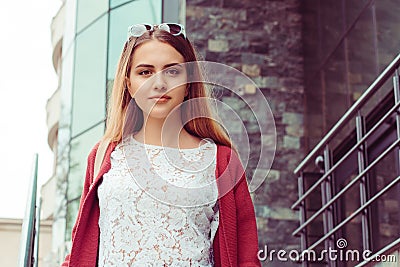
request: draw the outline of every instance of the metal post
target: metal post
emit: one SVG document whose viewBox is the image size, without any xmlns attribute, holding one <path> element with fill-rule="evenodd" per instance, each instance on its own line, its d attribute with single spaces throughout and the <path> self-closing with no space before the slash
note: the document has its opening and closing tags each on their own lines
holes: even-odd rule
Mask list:
<svg viewBox="0 0 400 267">
<path fill-rule="evenodd" d="M 365 209 L 361 214 L 362 231 L 363 243 L 363 250 L 371 250 L 370 243 L 370 237 L 368 217 L 368 209 Z M 367 162 L 366 152 L 367 150 L 366 144 L 367 143 L 363 142 L 358 149 L 357 155 L 358 157 L 358 169 L 359 173 L 363 172 L 366 166 Z M 367 182 L 369 175 L 367 172 L 362 178 L 361 176 L 359 190 L 360 188 L 360 206 L 364 205 L 367 201 L 368 196 L 367 195 Z M 361 140 L 365 133 L 365 121 L 359 110 L 356 120 L 356 126 L 357 142 Z"/>
<path fill-rule="evenodd" d="M 396 69 L 395 74 L 393 78 L 393 86 L 394 90 L 395 104 L 399 103 L 400 101 L 400 92 L 399 73 L 399 69 Z M 396 115 L 396 124 L 397 136 L 399 140 L 400 138 L 400 118 L 399 116 L 400 110 L 397 110 Z"/>
<path fill-rule="evenodd" d="M 306 200 L 302 201 L 299 207 L 299 215 L 300 225 L 301 225 L 305 222 L 306 218 L 306 212 L 305 201 Z M 300 234 L 300 239 L 301 251 L 305 251 L 307 248 L 307 229 L 305 228 Z M 298 178 L 298 193 L 300 197 L 303 195 L 304 191 L 304 172 L 302 172 Z M 308 267 L 308 262 L 303 259 L 301 265 L 303 267 Z"/>
<path fill-rule="evenodd" d="M 325 205 L 332 197 L 332 183 L 334 174 L 332 172 L 321 185 L 322 199 L 322 205 Z M 333 211 L 332 207 L 327 208 L 323 213 L 324 234 L 328 233 L 333 227 L 333 216 L 332 211 Z M 328 172 L 332 165 L 332 157 L 329 146 L 327 143 L 324 150 L 324 163 L 325 173 Z M 332 235 L 325 240 L 325 250 L 334 249 L 334 241 Z M 337 266 L 336 262 L 330 261 L 328 259 L 328 267 L 335 267 Z"/>
<path fill-rule="evenodd" d="M 399 74 L 399 70 L 398 67 L 395 71 L 393 79 L 393 85 L 394 93 L 395 105 L 399 103 L 400 101 L 400 89 Z M 395 160 L 397 176 L 400 176 L 400 149 L 398 145 L 395 149 Z M 396 126 L 397 140 L 399 140 L 400 138 L 400 110 L 398 109 L 397 108 L 396 117 Z M 398 191 L 400 189 L 400 185 L 398 183 L 397 188 Z"/>
<path fill-rule="evenodd" d="M 22 226 L 19 253 L 18 266 L 23 267 L 32 266 L 33 262 L 34 254 L 33 248 L 34 244 L 34 230 L 35 226 L 36 206 L 37 185 L 38 163 L 38 154 L 35 154 L 34 157 L 33 168 L 31 180 L 26 207 L 25 214 Z"/>
<path fill-rule="evenodd" d="M 40 228 L 40 222 L 41 218 L 40 216 L 41 210 L 42 198 L 39 198 L 38 205 L 37 203 L 36 218 L 35 228 L 34 245 L 34 260 L 33 267 L 38 267 L 39 255 L 39 246 Z"/>
</svg>

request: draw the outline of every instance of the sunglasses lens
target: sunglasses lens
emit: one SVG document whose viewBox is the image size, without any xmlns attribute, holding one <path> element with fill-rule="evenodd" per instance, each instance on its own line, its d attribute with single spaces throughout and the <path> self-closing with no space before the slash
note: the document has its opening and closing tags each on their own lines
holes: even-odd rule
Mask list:
<svg viewBox="0 0 400 267">
<path fill-rule="evenodd" d="M 137 24 L 135 25 L 131 25 L 133 26 L 129 27 L 128 33 L 129 35 L 134 37 L 138 37 L 144 34 L 146 31 L 151 30 L 151 25 L 145 24 Z"/>
<path fill-rule="evenodd" d="M 180 25 L 176 24 L 168 24 L 169 28 L 169 32 L 174 35 L 178 35 L 182 33 L 182 27 Z"/>
<path fill-rule="evenodd" d="M 168 24 L 160 24 L 159 26 L 158 24 L 158 28 L 161 30 L 165 30 L 164 31 L 170 32 L 170 28 Z"/>
</svg>

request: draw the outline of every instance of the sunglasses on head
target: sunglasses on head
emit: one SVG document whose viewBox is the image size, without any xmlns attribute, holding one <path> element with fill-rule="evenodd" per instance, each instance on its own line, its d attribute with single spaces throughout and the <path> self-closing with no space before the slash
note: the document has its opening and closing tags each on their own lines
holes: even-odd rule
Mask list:
<svg viewBox="0 0 400 267">
<path fill-rule="evenodd" d="M 153 31 L 154 29 L 158 29 L 166 31 L 170 33 L 175 36 L 178 36 L 182 34 L 185 39 L 186 39 L 186 35 L 185 30 L 183 25 L 176 23 L 163 23 L 161 24 L 156 25 L 146 24 L 138 24 L 132 25 L 128 27 L 128 34 L 127 38 L 134 37 L 138 37 L 142 36 L 145 32 L 149 31 Z"/>
</svg>

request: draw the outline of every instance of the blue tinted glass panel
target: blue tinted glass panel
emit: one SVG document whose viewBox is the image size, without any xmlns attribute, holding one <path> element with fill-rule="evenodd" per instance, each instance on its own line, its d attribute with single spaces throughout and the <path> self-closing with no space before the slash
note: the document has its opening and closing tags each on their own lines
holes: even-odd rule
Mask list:
<svg viewBox="0 0 400 267">
<path fill-rule="evenodd" d="M 77 199 L 73 201 L 68 203 L 67 206 L 66 226 L 66 233 L 65 235 L 66 241 L 71 241 L 71 239 L 72 229 L 75 223 L 77 216 L 79 208 L 80 201 L 81 200 Z"/>
<path fill-rule="evenodd" d="M 87 158 L 90 152 L 93 147 L 100 139 L 104 133 L 104 123 L 99 125 L 79 136 L 71 140 L 70 162 L 68 180 L 67 200 L 72 200 L 76 198 L 80 197 L 82 191 L 87 164 Z"/>
<path fill-rule="evenodd" d="M 138 23 L 144 23 L 157 24 L 161 22 L 162 8 L 162 0 L 138 0 L 122 6 L 111 11 L 110 16 L 110 29 L 109 38 L 110 38 L 108 54 L 108 73 L 107 77 L 109 81 L 114 78 L 116 66 L 125 41 L 127 36 L 127 30 L 128 26 Z"/>
<path fill-rule="evenodd" d="M 77 32 L 79 33 L 83 28 L 87 26 L 91 23 L 98 18 L 108 10 L 108 0 L 78 0 L 77 3 Z"/>
<path fill-rule="evenodd" d="M 105 118 L 105 99 L 106 92 L 105 88 L 106 78 L 106 64 L 107 42 L 107 35 L 108 17 L 104 16 L 81 34 L 77 37 L 76 46 L 75 69 L 74 68 L 75 80 L 74 78 L 72 121 L 72 137 L 89 128 Z"/>
<path fill-rule="evenodd" d="M 114 8 L 115 7 L 131 1 L 133 0 L 110 0 L 110 8 Z"/>
</svg>

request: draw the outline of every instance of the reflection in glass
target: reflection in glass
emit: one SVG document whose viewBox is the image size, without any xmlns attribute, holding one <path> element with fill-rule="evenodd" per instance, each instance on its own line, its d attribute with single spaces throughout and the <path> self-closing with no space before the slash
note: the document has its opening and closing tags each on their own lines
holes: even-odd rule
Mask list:
<svg viewBox="0 0 400 267">
<path fill-rule="evenodd" d="M 361 214 L 356 216 L 343 227 L 342 230 L 338 232 L 336 236 L 336 240 L 343 239 L 343 238 L 347 241 L 346 245 L 342 250 L 338 247 L 333 248 L 338 250 L 338 255 L 343 252 L 344 257 L 338 257 L 338 260 L 336 261 L 340 267 L 352 267 L 363 261 L 362 253 L 363 251 L 362 244 L 363 246 L 362 225 L 362 218 Z M 356 253 L 352 254 L 347 252 L 350 251 L 357 251 L 361 253 Z"/>
<path fill-rule="evenodd" d="M 129 2 L 133 0 L 110 0 L 110 8 L 113 8 L 128 2 Z"/>
<path fill-rule="evenodd" d="M 323 70 L 324 73 L 323 78 L 323 89 L 325 92 L 325 100 L 324 102 L 326 106 L 322 108 L 324 108 L 328 111 L 325 118 L 327 129 L 330 129 L 339 119 L 346 111 L 350 106 L 348 89 L 346 77 L 346 68 L 345 55 L 344 44 L 342 43 L 331 57 L 325 66 Z"/>
<path fill-rule="evenodd" d="M 369 6 L 357 21 L 353 29 L 349 33 L 346 38 L 347 44 L 347 49 L 346 53 L 348 58 L 347 62 L 349 70 L 348 76 L 350 93 L 353 101 L 358 99 L 358 98 L 379 75 L 377 68 L 375 42 L 373 19 L 373 10 Z"/>
<path fill-rule="evenodd" d="M 68 180 L 67 200 L 70 201 L 79 197 L 82 191 L 83 184 L 83 180 L 85 176 L 86 167 L 87 163 L 87 158 L 90 152 L 93 147 L 100 139 L 104 132 L 104 123 L 103 123 L 83 134 L 71 140 L 70 165 L 70 170 Z"/>
<path fill-rule="evenodd" d="M 325 0 L 321 1 L 305 0 L 303 4 L 303 29 L 304 59 L 305 65 L 304 69 L 307 118 L 307 126 L 310 132 L 306 143 L 311 148 L 338 120 L 360 97 L 383 70 L 399 52 L 400 42 L 400 33 L 397 29 L 400 22 L 400 6 L 396 0 L 371 1 L 367 0 L 351 1 L 341 0 L 343 1 Z M 386 86 L 373 98 L 379 101 L 385 97 L 391 86 Z M 370 106 L 366 106 L 362 113 L 367 114 L 370 110 Z M 371 101 L 372 108 L 375 102 Z"/>
<path fill-rule="evenodd" d="M 106 12 L 107 12 L 108 8 L 108 0 L 77 0 L 77 33 L 79 33 L 83 28 L 87 26 L 100 16 Z"/>
<path fill-rule="evenodd" d="M 351 1 L 345 0 L 343 1 L 346 24 L 347 27 L 350 27 L 360 15 L 363 12 L 365 12 L 364 8 L 368 5 L 370 1 L 368 0 L 363 0 Z"/>
<path fill-rule="evenodd" d="M 373 248 L 372 251 L 376 252 L 398 239 L 400 235 L 400 192 L 400 188 L 399 184 L 397 184 L 380 198 L 378 200 L 372 207 L 375 212 L 372 216 L 373 220 L 372 231 Z M 380 187 L 385 181 L 381 181 L 385 178 L 381 176 L 377 176 L 377 182 Z"/>
<path fill-rule="evenodd" d="M 323 214 L 320 214 L 320 215 L 316 217 L 314 221 L 309 225 L 306 227 L 307 237 L 307 242 L 308 246 L 312 246 L 312 245 L 320 240 L 324 235 L 323 218 Z M 313 249 L 316 253 L 318 255 L 320 255 L 325 246 L 323 241 L 322 243 L 321 243 Z M 318 259 L 310 259 L 310 264 L 321 264 L 321 259 L 316 258 Z"/>
<path fill-rule="evenodd" d="M 364 187 L 361 187 L 360 178 L 358 177 L 359 169 L 358 171 L 357 150 L 349 155 L 347 159 L 334 171 L 334 179 L 335 189 L 334 195 L 338 195 L 341 191 L 346 190 L 335 202 L 334 209 L 334 227 L 335 227 L 354 214 L 354 213 L 361 205 L 361 192 L 365 192 Z M 336 240 L 344 238 L 347 242 L 346 250 L 347 249 L 362 251 L 363 247 L 362 220 L 362 216 L 359 214 L 339 229 L 335 235 Z M 343 152 L 339 151 L 340 147 L 347 152 L 349 148 L 355 144 L 345 144 L 349 142 L 345 139 L 344 144 L 340 145 L 334 153 L 334 162 L 335 162 L 343 157 Z M 354 262 L 352 259 L 346 259 L 339 264 L 339 266 L 355 266 L 355 262 L 360 262 L 361 259 L 354 258 Z M 347 189 L 344 188 L 353 182 L 355 183 Z M 355 182 L 354 182 L 355 178 L 359 179 Z"/>
<path fill-rule="evenodd" d="M 89 128 L 105 118 L 105 112 L 106 92 L 105 88 L 107 39 L 107 16 L 104 16 L 85 31 L 78 36 L 76 43 L 75 78 L 73 93 L 72 129 L 72 137 Z"/>
<path fill-rule="evenodd" d="M 372 204 L 370 210 L 371 214 L 371 218 L 372 250 L 373 252 L 377 252 L 385 246 L 394 241 L 400 236 L 400 184 L 398 183 L 384 194 Z M 397 178 L 399 171 L 398 161 L 399 163 L 398 151 L 394 150 L 386 156 L 373 168 L 370 176 L 369 177 L 369 198 L 373 197 L 380 192 L 387 186 Z M 387 143 L 380 141 L 375 142 L 369 146 L 370 151 L 369 156 L 371 157 L 368 161 L 373 161 L 377 157 L 383 153 L 383 151 L 387 149 L 390 143 L 394 142 L 397 138 L 394 123 L 391 129 L 387 130 L 392 134 L 385 134 L 385 136 L 380 136 L 378 140 L 385 140 L 392 141 Z"/>
<path fill-rule="evenodd" d="M 400 51 L 400 31 L 398 30 L 400 22 L 400 6 L 398 0 L 380 0 L 375 2 L 375 7 L 377 26 L 377 38 L 378 44 L 379 62 L 379 71 L 381 72 L 394 58 Z"/>
<path fill-rule="evenodd" d="M 66 221 L 66 215 L 67 211 L 66 198 L 68 184 L 65 178 L 68 174 L 69 164 L 69 140 L 70 142 L 71 105 L 73 77 L 74 57 L 74 51 L 75 47 L 73 42 L 69 49 L 63 50 L 61 79 L 62 83 L 60 84 L 61 88 L 60 92 L 61 94 L 60 113 L 61 111 L 58 129 L 56 157 L 57 161 L 56 173 L 57 179 L 57 185 L 55 195 L 55 200 L 54 221 L 53 226 L 55 230 L 53 234 L 54 241 L 53 245 L 59 247 L 64 245 Z"/>
<path fill-rule="evenodd" d="M 70 241 L 71 239 L 72 229 L 76 220 L 77 215 L 79 208 L 79 199 L 75 199 L 77 200 L 72 201 L 67 204 L 67 213 L 66 226 L 65 237 L 66 241 Z"/>
<path fill-rule="evenodd" d="M 324 212 L 315 218 L 306 228 L 306 232 L 307 234 L 306 238 L 307 246 L 311 246 L 321 238 L 324 236 L 324 229 L 323 222 Z M 322 197 L 321 186 L 318 186 L 310 195 L 306 200 L 304 204 L 305 210 L 305 220 L 309 219 L 317 212 L 322 208 Z M 304 192 L 308 191 L 321 177 L 321 173 L 307 173 L 303 173 L 304 181 Z M 319 253 L 324 249 L 324 242 L 323 242 L 313 250 Z"/>
<path fill-rule="evenodd" d="M 334 49 L 344 32 L 342 5 L 341 1 L 335 0 L 323 0 L 319 6 L 320 10 L 319 9 L 320 14 L 319 15 L 321 31 L 320 34 L 321 34 L 322 58 L 326 58 Z"/>
<path fill-rule="evenodd" d="M 312 148 L 320 141 L 323 136 L 327 131 L 325 123 L 325 102 L 324 93 L 321 87 L 321 75 L 320 71 L 314 78 L 309 80 L 307 87 L 310 90 L 306 90 L 305 94 L 306 94 L 307 103 L 311 103 L 307 106 L 306 113 L 306 121 L 308 132 L 308 136 L 309 140 L 308 145 L 308 151 Z"/>
</svg>

